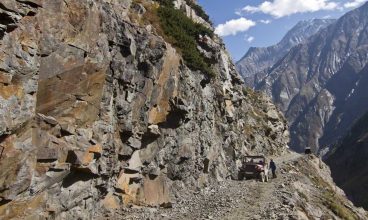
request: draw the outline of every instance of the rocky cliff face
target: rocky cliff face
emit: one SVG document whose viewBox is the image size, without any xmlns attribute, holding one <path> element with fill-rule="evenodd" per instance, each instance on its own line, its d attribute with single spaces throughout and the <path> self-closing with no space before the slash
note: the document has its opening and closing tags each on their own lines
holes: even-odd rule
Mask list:
<svg viewBox="0 0 368 220">
<path fill-rule="evenodd" d="M 236 67 L 244 79 L 247 85 L 253 88 L 256 82 L 260 81 L 262 78 L 262 72 L 266 70 L 276 64 L 278 60 L 279 60 L 285 56 L 291 48 L 305 41 L 311 36 L 316 33 L 320 30 L 326 27 L 335 21 L 334 19 L 314 19 L 312 20 L 307 20 L 298 22 L 283 38 L 278 44 L 269 47 L 259 48 L 251 47 L 247 53 L 236 63 Z"/>
<path fill-rule="evenodd" d="M 3 0 L 0 4 L 1 18 L 0 59 L 0 215 L 2 219 L 19 218 L 87 219 L 108 217 L 110 213 L 132 204 L 148 206 L 170 206 L 172 201 L 180 197 L 180 192 L 202 187 L 235 176 L 240 157 L 245 154 L 280 154 L 288 144 L 288 128 L 281 114 L 268 99 L 243 87 L 243 83 L 221 42 L 216 36 L 212 39 L 207 36 L 197 48 L 212 59 L 212 69 L 215 74 L 212 78 L 200 72 L 188 68 L 179 52 L 158 33 L 157 24 L 146 23 L 144 19 L 153 14 L 160 5 L 155 1 L 83 0 L 79 1 L 65 0 Z M 174 5 L 183 5 L 182 1 Z"/>
<path fill-rule="evenodd" d="M 334 180 L 347 194 L 352 201 L 357 205 L 362 206 L 367 209 L 368 207 L 368 191 L 366 186 L 368 185 L 368 163 L 367 159 L 368 155 L 368 129 L 367 125 L 368 121 L 368 114 L 366 113 L 361 119 L 357 121 L 347 135 L 333 150 L 328 156 L 326 161 L 331 168 Z"/>
<path fill-rule="evenodd" d="M 366 89 L 367 67 L 368 59 L 367 54 L 368 36 L 367 27 L 368 3 L 361 7 L 348 13 L 326 28 L 311 37 L 304 43 L 294 47 L 268 71 L 265 72 L 265 76 L 261 81 L 256 83 L 256 88 L 264 91 L 271 96 L 276 103 L 285 114 L 291 126 L 292 141 L 291 145 L 294 149 L 302 151 L 307 146 L 317 151 L 321 148 L 327 146 L 343 136 L 355 120 L 362 116 L 368 109 L 365 99 L 367 93 Z"/>
</svg>

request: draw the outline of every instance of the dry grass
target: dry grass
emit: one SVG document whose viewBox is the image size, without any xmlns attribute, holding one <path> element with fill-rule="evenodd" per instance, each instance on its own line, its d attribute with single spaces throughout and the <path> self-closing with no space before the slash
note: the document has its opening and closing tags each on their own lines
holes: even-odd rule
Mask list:
<svg viewBox="0 0 368 220">
<path fill-rule="evenodd" d="M 308 196 L 304 193 L 300 191 L 297 191 L 298 195 L 306 201 L 308 202 L 309 201 Z"/>
<path fill-rule="evenodd" d="M 146 12 L 142 15 L 132 12 L 128 14 L 129 17 L 132 22 L 139 25 L 139 26 L 144 27 L 148 25 L 152 25 L 155 29 L 158 35 L 164 37 L 164 33 L 161 28 L 160 25 L 160 21 L 158 15 L 157 17 L 157 12 L 159 5 L 157 2 L 148 2 L 145 0 L 133 0 L 133 4 L 139 4 L 143 6 L 146 10 Z"/>
<path fill-rule="evenodd" d="M 335 192 L 329 183 L 324 180 L 321 176 L 317 175 L 318 171 L 313 169 L 308 169 L 304 168 L 307 167 L 311 168 L 313 166 L 309 166 L 306 164 L 299 164 L 299 168 L 302 169 L 302 173 L 307 174 L 307 176 L 309 176 L 311 181 L 321 190 L 321 195 L 319 199 L 321 200 L 322 204 L 332 211 L 334 214 L 342 219 L 347 220 L 358 220 L 359 218 L 348 208 L 344 205 L 344 200 L 340 195 Z M 307 160 L 306 163 L 308 163 Z"/>
<path fill-rule="evenodd" d="M 254 127 L 250 125 L 248 125 L 248 124 L 244 126 L 244 130 L 242 131 L 244 131 L 244 135 L 248 136 L 252 134 L 253 132 L 254 134 Z"/>
<path fill-rule="evenodd" d="M 327 191 L 323 193 L 324 202 L 323 204 L 327 207 L 335 214 L 339 217 L 345 220 L 357 220 L 359 219 L 351 210 L 347 208 L 335 194 Z"/>
<path fill-rule="evenodd" d="M 146 9 L 146 11 L 144 15 L 143 16 L 143 20 L 145 25 L 152 25 L 156 30 L 159 35 L 164 37 L 165 36 L 164 32 L 161 27 L 160 23 L 160 19 L 158 15 L 158 11 L 159 5 L 158 3 L 149 4 L 151 3 L 144 3 L 143 5 Z"/>
</svg>

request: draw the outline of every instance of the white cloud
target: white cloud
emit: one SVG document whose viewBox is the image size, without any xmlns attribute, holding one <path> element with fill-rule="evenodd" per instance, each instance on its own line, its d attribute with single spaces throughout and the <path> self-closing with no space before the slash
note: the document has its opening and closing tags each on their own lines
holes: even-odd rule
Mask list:
<svg viewBox="0 0 368 220">
<path fill-rule="evenodd" d="M 311 12 L 315 12 L 321 10 L 333 10 L 338 8 L 338 3 L 330 0 L 274 0 L 272 1 L 266 1 L 261 4 L 257 6 L 245 6 L 242 10 L 249 13 L 253 13 L 260 12 L 271 15 L 277 18 L 279 18 L 293 14 L 298 13 Z M 361 0 L 354 0 L 359 1 Z"/>
<path fill-rule="evenodd" d="M 263 23 L 264 24 L 268 24 L 272 22 L 273 21 L 266 19 L 268 20 L 260 20 L 259 22 Z"/>
<path fill-rule="evenodd" d="M 246 35 L 246 41 L 249 43 L 251 43 L 255 38 L 252 36 L 247 37 Z"/>
<path fill-rule="evenodd" d="M 347 8 L 355 8 L 361 5 L 367 1 L 365 0 L 354 0 L 349 2 L 348 2 L 344 4 L 344 7 Z"/>
<path fill-rule="evenodd" d="M 256 25 L 257 24 L 253 21 L 242 17 L 238 19 L 228 20 L 225 24 L 219 24 L 215 29 L 215 33 L 221 36 L 236 35 L 237 33 L 246 31 L 250 28 Z"/>
<path fill-rule="evenodd" d="M 242 16 L 242 10 L 236 10 L 235 13 L 236 15 L 241 16 Z"/>
<path fill-rule="evenodd" d="M 242 11 L 253 13 L 261 11 L 260 6 L 261 8 L 262 3 L 259 7 L 256 7 L 248 5 L 243 8 Z"/>
</svg>

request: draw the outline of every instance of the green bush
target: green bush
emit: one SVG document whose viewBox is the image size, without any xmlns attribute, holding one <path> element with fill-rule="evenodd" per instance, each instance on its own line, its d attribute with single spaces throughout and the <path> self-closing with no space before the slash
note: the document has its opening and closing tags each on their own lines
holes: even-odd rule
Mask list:
<svg viewBox="0 0 368 220">
<path fill-rule="evenodd" d="M 169 39 L 172 44 L 179 49 L 187 66 L 192 69 L 201 71 L 208 75 L 213 76 L 214 75 L 213 71 L 209 65 L 206 61 L 206 59 L 200 52 L 197 48 L 197 39 L 199 35 L 207 35 L 213 38 L 213 32 L 209 29 L 202 25 L 194 22 L 189 18 L 180 10 L 174 8 L 171 0 L 159 0 L 161 6 L 159 7 L 158 11 L 158 15 L 160 20 L 160 24 L 165 34 Z"/>
<path fill-rule="evenodd" d="M 174 7 L 173 0 L 157 0 L 157 2 L 159 2 L 161 6 L 170 7 Z"/>
</svg>

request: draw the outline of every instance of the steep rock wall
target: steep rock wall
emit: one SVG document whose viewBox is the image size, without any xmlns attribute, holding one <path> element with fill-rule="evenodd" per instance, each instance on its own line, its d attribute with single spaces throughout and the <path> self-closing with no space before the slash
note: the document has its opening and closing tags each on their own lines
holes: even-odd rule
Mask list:
<svg viewBox="0 0 368 220">
<path fill-rule="evenodd" d="M 119 210 L 129 204 L 167 207 L 183 190 L 192 189 L 236 176 L 241 156 L 247 154 L 280 154 L 285 150 L 288 140 L 288 132 L 285 120 L 270 101 L 261 95 L 245 89 L 220 40 L 216 37 L 207 41 L 207 48 L 199 48 L 216 59 L 212 67 L 217 76 L 212 78 L 186 67 L 179 52 L 157 34 L 154 26 L 136 22 L 144 18 L 146 10 L 157 3 L 150 1 L 128 1 L 108 0 L 90 1 L 54 0 L 3 2 L 1 10 L 22 15 L 11 32 L 5 32 L 0 42 L 0 125 L 0 171 L 0 218 L 48 218 L 65 219 L 102 217 L 107 211 Z M 31 8 L 32 14 L 15 12 L 13 4 Z"/>
</svg>

